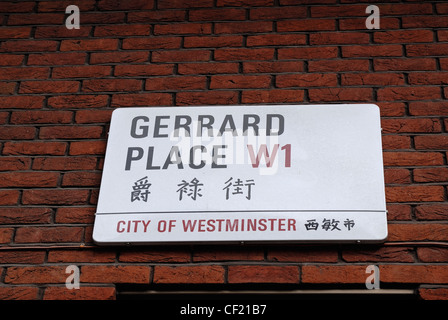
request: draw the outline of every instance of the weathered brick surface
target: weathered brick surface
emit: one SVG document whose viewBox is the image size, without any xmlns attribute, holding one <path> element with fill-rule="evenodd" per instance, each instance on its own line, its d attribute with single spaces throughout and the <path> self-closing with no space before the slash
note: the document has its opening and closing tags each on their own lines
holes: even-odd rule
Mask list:
<svg viewBox="0 0 448 320">
<path fill-rule="evenodd" d="M 448 196 L 448 87 L 448 5 L 442 1 L 374 1 L 380 9 L 380 30 L 367 30 L 365 24 L 367 3 L 350 1 L 240 0 L 149 0 L 125 1 L 103 0 L 57 1 L 38 0 L 14 1 L 0 1 L 0 186 L 0 299 L 116 299 L 117 285 L 136 285 L 151 289 L 158 285 L 182 286 L 207 284 L 224 288 L 269 284 L 287 285 L 296 288 L 318 286 L 337 288 L 341 285 L 364 286 L 366 265 L 379 265 L 381 282 L 393 287 L 404 284 L 415 289 L 421 299 L 448 299 Z M 126 247 L 100 248 L 93 246 L 92 231 L 111 113 L 117 107 L 262 104 L 306 104 L 311 103 L 375 103 L 380 107 L 389 227 L 387 243 L 372 246 L 330 245 L 179 246 L 130 248 Z M 73 263 L 81 269 L 81 290 L 67 290 L 64 285 L 66 277 L 65 268 Z M 81 11 L 81 29 L 65 29 L 65 7 L 70 4 L 77 4 Z"/>
</svg>

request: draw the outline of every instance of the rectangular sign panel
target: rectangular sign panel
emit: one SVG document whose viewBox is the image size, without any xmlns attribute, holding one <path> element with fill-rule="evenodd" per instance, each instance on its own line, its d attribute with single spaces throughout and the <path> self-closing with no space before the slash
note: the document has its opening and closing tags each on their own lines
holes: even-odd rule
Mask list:
<svg viewBox="0 0 448 320">
<path fill-rule="evenodd" d="M 366 242 L 383 241 L 387 235 L 387 229 L 379 107 L 371 104 L 347 105 L 206 106 L 188 107 L 120 108 L 113 111 L 95 221 L 93 238 L 99 244 L 152 244 L 232 242 Z"/>
</svg>

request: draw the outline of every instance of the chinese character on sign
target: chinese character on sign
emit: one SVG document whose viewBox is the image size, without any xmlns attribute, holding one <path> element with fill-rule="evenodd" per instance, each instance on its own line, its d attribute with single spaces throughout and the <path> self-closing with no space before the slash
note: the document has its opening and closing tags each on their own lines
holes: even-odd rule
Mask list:
<svg viewBox="0 0 448 320">
<path fill-rule="evenodd" d="M 198 182 L 200 181 L 196 178 L 195 178 L 188 182 L 184 180 L 179 184 L 177 186 L 181 187 L 175 192 L 179 192 L 179 200 L 180 202 L 183 198 L 183 193 L 187 194 L 191 199 L 196 200 L 198 196 L 202 198 L 202 194 L 200 192 L 203 190 L 199 187 L 204 185 L 203 184 Z"/>
<path fill-rule="evenodd" d="M 316 221 L 316 219 L 310 219 L 312 220 L 307 220 L 307 223 L 305 224 L 306 230 L 317 230 L 319 225 Z"/>
<path fill-rule="evenodd" d="M 321 223 L 321 226 L 323 230 L 328 231 L 332 231 L 336 230 L 341 231 L 340 227 L 339 229 L 340 221 L 338 220 L 332 219 L 328 219 L 324 218 Z M 307 231 L 311 230 L 315 230 L 314 231 L 318 230 L 319 224 L 316 220 L 317 219 L 309 219 L 304 225 Z M 347 218 L 343 223 L 343 226 L 349 231 L 354 228 L 355 222 L 355 221 Z"/>
<path fill-rule="evenodd" d="M 344 225 L 348 230 L 352 230 L 350 229 L 353 228 L 355 224 L 354 220 L 351 220 L 347 218 L 344 222 Z"/>
<path fill-rule="evenodd" d="M 134 182 L 134 186 L 132 186 L 133 191 L 131 193 L 131 202 L 143 200 L 145 202 L 147 202 L 148 198 L 149 193 L 150 195 L 149 188 L 151 185 L 148 181 L 148 177 L 146 176 Z"/>
<path fill-rule="evenodd" d="M 226 181 L 225 184 L 226 184 L 224 188 L 222 189 L 226 191 L 226 200 L 228 200 L 230 196 L 231 195 L 235 195 L 239 194 L 243 195 L 245 194 L 246 199 L 250 200 L 251 198 L 251 192 L 252 188 L 251 187 L 256 184 L 255 183 L 253 179 L 248 179 L 244 181 L 238 178 L 234 182 L 232 177 Z"/>
</svg>

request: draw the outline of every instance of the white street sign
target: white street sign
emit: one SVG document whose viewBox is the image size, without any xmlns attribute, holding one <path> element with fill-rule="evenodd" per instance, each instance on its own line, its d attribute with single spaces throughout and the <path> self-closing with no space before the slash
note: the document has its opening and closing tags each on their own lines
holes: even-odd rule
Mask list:
<svg viewBox="0 0 448 320">
<path fill-rule="evenodd" d="M 368 242 L 383 241 L 387 235 L 387 228 L 379 108 L 371 104 L 341 105 L 212 106 L 194 107 L 120 108 L 113 112 L 95 221 L 93 238 L 99 244 L 152 244 L 232 242 Z"/>
</svg>

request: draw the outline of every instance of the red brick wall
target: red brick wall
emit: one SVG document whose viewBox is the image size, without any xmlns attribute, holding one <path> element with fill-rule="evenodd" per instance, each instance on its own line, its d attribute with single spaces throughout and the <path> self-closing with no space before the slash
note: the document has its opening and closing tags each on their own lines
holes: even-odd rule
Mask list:
<svg viewBox="0 0 448 320">
<path fill-rule="evenodd" d="M 230 288 L 235 284 L 289 284 L 289 288 L 312 287 L 339 288 L 343 283 L 365 289 L 366 265 L 379 265 L 382 288 L 401 288 L 404 284 L 415 289 L 422 299 L 448 299 L 448 205 L 447 201 L 448 91 L 448 4 L 443 1 L 372 1 L 380 8 L 380 30 L 367 30 L 365 26 L 367 4 L 348 0 L 98 0 L 40 1 L 26 0 L 19 2 L 0 1 L 0 234 L 0 299 L 114 299 L 120 284 L 144 284 L 150 289 L 162 284 L 214 284 L 218 288 Z M 389 237 L 383 245 L 293 245 L 128 247 L 96 248 L 91 238 L 110 115 L 114 108 L 132 106 L 340 103 L 374 103 L 380 106 L 382 118 L 386 192 L 389 214 Z M 81 9 L 81 29 L 68 30 L 65 26 L 65 7 L 72 3 Z M 80 290 L 65 289 L 65 268 L 72 263 L 80 268 Z"/>
</svg>

